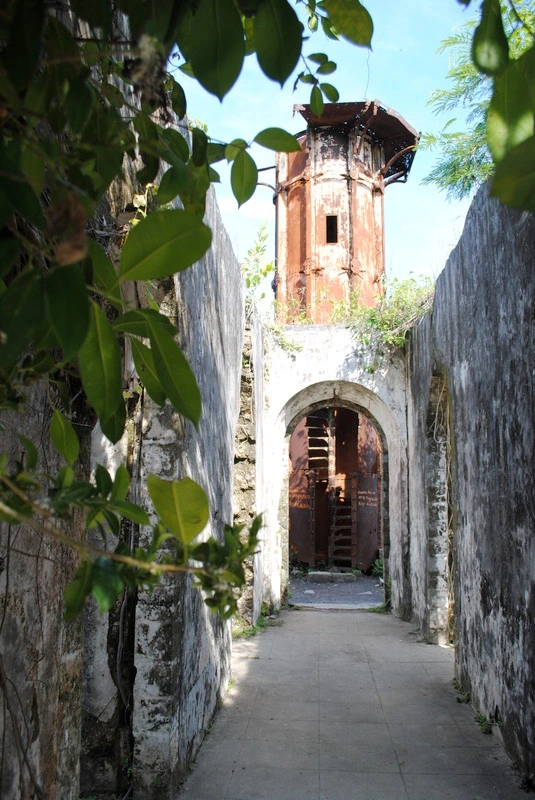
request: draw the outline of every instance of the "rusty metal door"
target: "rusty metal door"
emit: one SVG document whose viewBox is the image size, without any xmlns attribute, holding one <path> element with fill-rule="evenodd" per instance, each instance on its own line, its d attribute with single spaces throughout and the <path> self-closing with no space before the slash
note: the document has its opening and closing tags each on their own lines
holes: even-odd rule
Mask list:
<svg viewBox="0 0 535 800">
<path fill-rule="evenodd" d="M 375 474 L 370 475 L 358 474 L 357 501 L 357 547 L 358 553 L 357 566 L 361 571 L 366 571 L 372 567 L 377 555 L 379 544 L 379 476 Z"/>
</svg>

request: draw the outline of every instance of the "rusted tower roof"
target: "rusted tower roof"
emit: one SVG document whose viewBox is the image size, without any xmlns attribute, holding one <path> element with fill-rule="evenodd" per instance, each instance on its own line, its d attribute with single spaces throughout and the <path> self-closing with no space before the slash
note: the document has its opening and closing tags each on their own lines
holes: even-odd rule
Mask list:
<svg viewBox="0 0 535 800">
<path fill-rule="evenodd" d="M 312 111 L 309 105 L 294 105 L 294 113 L 298 111 L 312 128 L 333 127 L 355 127 L 369 137 L 374 144 L 381 144 L 384 154 L 384 163 L 382 174 L 386 184 L 396 181 L 405 181 L 411 168 L 419 138 L 418 132 L 396 111 L 387 107 L 377 100 L 369 101 L 325 104 L 322 115 L 318 117 Z"/>
</svg>

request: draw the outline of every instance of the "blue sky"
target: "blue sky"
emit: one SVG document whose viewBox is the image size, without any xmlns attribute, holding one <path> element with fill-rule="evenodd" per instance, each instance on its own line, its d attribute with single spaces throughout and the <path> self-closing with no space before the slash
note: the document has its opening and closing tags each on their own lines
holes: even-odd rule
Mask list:
<svg viewBox="0 0 535 800">
<path fill-rule="evenodd" d="M 448 68 L 448 55 L 437 55 L 436 51 L 441 41 L 473 14 L 455 0 L 363 0 L 374 21 L 373 51 L 353 46 L 349 42 L 328 40 L 320 31 L 305 44 L 303 53 L 326 52 L 338 66 L 338 70 L 327 78 L 340 91 L 340 101 L 347 102 L 376 98 L 397 111 L 418 131 L 438 131 L 442 125 L 426 104 L 432 91 L 446 84 L 445 78 Z M 432 168 L 435 158 L 433 153 L 420 151 L 416 156 L 407 184 L 394 184 L 387 188 L 385 198 L 387 276 L 404 278 L 411 273 L 437 276 L 461 233 L 468 202 L 447 201 L 445 195 L 433 187 L 421 185 L 421 180 Z M 294 133 L 304 128 L 302 117 L 293 117 L 293 104 L 308 102 L 309 90 L 303 84 L 293 93 L 293 77 L 282 88 L 262 76 L 254 55 L 247 58 L 238 81 L 221 103 L 179 72 L 176 76 L 187 92 L 189 116 L 206 124 L 212 138 L 228 141 L 238 137 L 251 141 L 258 132 L 266 127 L 280 126 Z M 262 222 L 266 221 L 271 232 L 274 218 L 271 189 L 258 187 L 253 198 L 239 210 L 230 190 L 228 171 L 216 165 L 222 176 L 222 185 L 217 188 L 220 209 L 238 257 L 242 259 L 251 245 Z M 255 145 L 251 152 L 259 167 L 274 164 L 274 153 Z M 267 172 L 260 179 L 272 184 L 274 172 Z M 268 261 L 274 256 L 271 249 Z M 270 249 L 274 239 L 270 236 Z"/>
</svg>

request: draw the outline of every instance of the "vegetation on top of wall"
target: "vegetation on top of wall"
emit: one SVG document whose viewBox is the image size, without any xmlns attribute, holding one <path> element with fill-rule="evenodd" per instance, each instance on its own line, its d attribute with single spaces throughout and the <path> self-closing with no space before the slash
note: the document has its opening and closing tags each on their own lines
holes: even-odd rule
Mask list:
<svg viewBox="0 0 535 800">
<path fill-rule="evenodd" d="M 380 296 L 378 305 L 371 307 L 354 306 L 349 324 L 357 344 L 365 346 L 369 361 L 366 368 L 368 372 L 375 372 L 380 365 L 383 358 L 394 350 L 404 348 L 407 335 L 416 322 L 432 309 L 434 294 L 434 282 L 430 277 L 421 276 L 404 279 L 395 279 L 385 282 L 385 293 Z"/>
<path fill-rule="evenodd" d="M 274 262 L 267 262 L 266 258 L 268 234 L 267 227 L 267 223 L 264 222 L 258 230 L 253 243 L 247 252 L 246 256 L 241 264 L 242 273 L 245 280 L 246 295 L 245 300 L 247 318 L 251 316 L 254 301 L 262 300 L 265 296 L 265 292 L 262 289 L 262 285 L 271 273 L 275 272 L 275 267 Z"/>
</svg>

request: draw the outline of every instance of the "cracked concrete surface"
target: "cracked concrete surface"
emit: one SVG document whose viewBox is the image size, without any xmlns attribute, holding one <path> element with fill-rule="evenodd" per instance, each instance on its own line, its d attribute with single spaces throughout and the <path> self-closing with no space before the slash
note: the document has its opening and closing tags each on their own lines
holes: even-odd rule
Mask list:
<svg viewBox="0 0 535 800">
<path fill-rule="evenodd" d="M 182 800 L 440 800 L 526 800 L 527 795 L 519 787 L 519 777 L 513 770 L 496 736 L 482 734 L 472 706 L 458 702 L 453 686 L 453 653 L 451 648 L 421 643 L 411 625 L 392 616 L 356 611 L 307 609 L 284 612 L 280 623 L 252 639 L 234 642 L 233 665 L 234 680 L 223 706 L 179 795 Z"/>
</svg>

